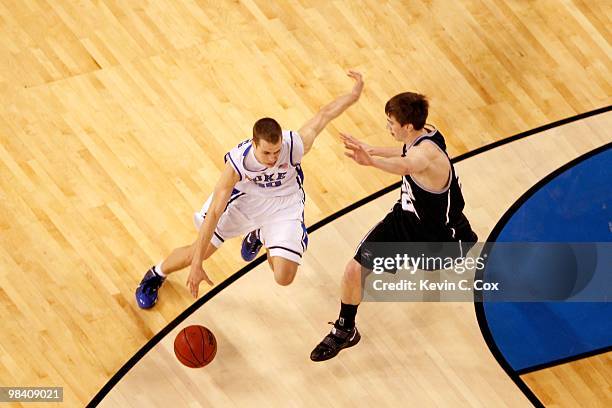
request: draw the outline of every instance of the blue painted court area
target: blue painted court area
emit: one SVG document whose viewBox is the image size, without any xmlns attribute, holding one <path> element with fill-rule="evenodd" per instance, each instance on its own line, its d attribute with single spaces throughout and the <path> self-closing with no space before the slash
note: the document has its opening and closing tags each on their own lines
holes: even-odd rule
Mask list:
<svg viewBox="0 0 612 408">
<path fill-rule="evenodd" d="M 485 300 L 484 307 L 486 319 L 494 340 L 501 353 L 515 371 L 527 370 L 531 367 L 552 362 L 607 347 L 612 346 L 612 294 L 609 277 L 605 284 L 595 279 L 586 279 L 586 290 L 598 291 L 597 301 L 579 302 L 494 302 Z M 496 242 L 553 242 L 612 243 L 612 148 L 608 148 L 564 171 L 545 184 L 523 203 L 510 218 L 498 236 Z M 523 280 L 526 286 L 542 287 L 551 284 L 551 275 L 521 266 L 520 270 L 507 268 L 508 273 L 528 273 L 528 279 Z M 600 276 L 612 277 L 612 256 L 609 244 L 602 244 L 606 250 L 602 252 L 601 246 L 594 262 Z M 577 281 L 581 278 L 580 274 L 589 273 L 589 269 L 582 267 L 578 256 Z M 607 294 L 608 301 L 602 301 L 602 293 Z M 490 279 L 485 270 L 485 281 Z"/>
</svg>

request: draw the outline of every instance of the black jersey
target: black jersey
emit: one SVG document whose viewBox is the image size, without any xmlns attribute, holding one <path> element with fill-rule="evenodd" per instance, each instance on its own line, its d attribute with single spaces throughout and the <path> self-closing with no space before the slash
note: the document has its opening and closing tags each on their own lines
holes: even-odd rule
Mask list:
<svg viewBox="0 0 612 408">
<path fill-rule="evenodd" d="M 465 204 L 461 189 L 460 183 L 452 163 L 450 163 L 450 173 L 448 183 L 443 190 L 438 192 L 429 190 L 419 184 L 409 175 L 403 176 L 399 203 L 404 211 L 417 218 L 420 225 L 441 238 L 454 241 L 462 240 L 466 241 L 473 239 L 473 233 L 466 218 L 462 213 Z M 443 136 L 437 129 L 433 130 L 417 138 L 410 146 L 404 145 L 402 157 L 405 157 L 409 149 L 426 141 L 432 142 L 450 159 L 446 151 L 446 144 Z"/>
</svg>

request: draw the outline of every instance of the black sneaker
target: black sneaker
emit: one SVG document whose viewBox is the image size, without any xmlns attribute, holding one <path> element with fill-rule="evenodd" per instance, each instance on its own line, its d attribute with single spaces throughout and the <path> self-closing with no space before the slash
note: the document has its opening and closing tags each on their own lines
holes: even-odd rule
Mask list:
<svg viewBox="0 0 612 408">
<path fill-rule="evenodd" d="M 351 347 L 355 345 L 359 342 L 361 337 L 356 327 L 350 330 L 344 330 L 334 326 L 331 331 L 315 349 L 311 352 L 310 359 L 315 362 L 326 361 L 336 356 L 342 349 Z"/>
</svg>

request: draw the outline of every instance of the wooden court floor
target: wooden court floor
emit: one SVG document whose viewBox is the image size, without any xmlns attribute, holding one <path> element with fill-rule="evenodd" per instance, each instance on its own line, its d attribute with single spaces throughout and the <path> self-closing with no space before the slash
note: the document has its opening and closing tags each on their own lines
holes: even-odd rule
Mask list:
<svg viewBox="0 0 612 408">
<path fill-rule="evenodd" d="M 363 302 L 359 309 L 357 324 L 362 334 L 362 342 L 328 362 L 316 364 L 309 361 L 309 353 L 328 329 L 326 322 L 336 318 L 339 304 L 339 279 L 345 263 L 364 234 L 385 215 L 399 196 L 399 191 L 393 191 L 338 218 L 310 235 L 309 249 L 296 281 L 289 287 L 276 287 L 267 263 L 260 265 L 209 300 L 170 333 L 121 378 L 100 406 L 166 406 L 172 402 L 182 405 L 207 406 L 367 406 L 527 406 L 532 405 L 494 359 L 480 333 L 472 303 L 441 302 L 437 303 Z M 456 168 L 461 178 L 468 207 L 466 213 L 479 236 L 486 238 L 506 210 L 532 185 L 565 163 L 612 140 L 608 130 L 612 123 L 612 112 L 549 130 L 480 154 L 459 163 Z M 541 400 L 556 406 L 605 406 L 610 400 L 606 393 L 612 383 L 588 380 L 610 378 L 609 354 L 594 357 L 588 375 L 573 370 L 581 361 L 554 368 L 555 374 L 547 370 L 531 373 L 527 382 Z M 175 360 L 173 342 L 178 331 L 189 324 L 206 325 L 217 335 L 219 344 L 216 360 L 204 369 L 186 369 Z M 557 391 L 565 384 L 568 396 Z M 584 135 L 579 143 L 575 135 Z"/>
<path fill-rule="evenodd" d="M 352 86 L 343 73 L 350 67 L 364 72 L 367 84 L 361 100 L 325 131 L 304 163 L 308 200 L 306 220 L 309 225 L 397 180 L 392 176 L 356 167 L 343 159 L 337 131 L 348 131 L 373 144 L 388 144 L 383 107 L 387 99 L 400 91 L 415 90 L 431 96 L 431 119 L 448 137 L 450 154 L 457 155 L 497 140 L 566 117 L 609 105 L 612 100 L 610 32 L 610 6 L 602 1 L 563 0 L 530 2 L 497 0 L 433 1 L 214 1 L 0 0 L 0 320 L 0 385 L 64 386 L 66 406 L 84 405 L 137 350 L 193 301 L 179 281 L 165 289 L 164 300 L 155 310 L 144 314 L 134 304 L 133 291 L 145 270 L 174 247 L 194 240 L 190 215 L 210 193 L 227 150 L 248 136 L 253 122 L 262 115 L 275 117 L 285 128 L 296 129 L 321 106 Z M 237 257 L 238 242 L 231 242 L 206 266 L 217 284 L 244 265 Z"/>
</svg>

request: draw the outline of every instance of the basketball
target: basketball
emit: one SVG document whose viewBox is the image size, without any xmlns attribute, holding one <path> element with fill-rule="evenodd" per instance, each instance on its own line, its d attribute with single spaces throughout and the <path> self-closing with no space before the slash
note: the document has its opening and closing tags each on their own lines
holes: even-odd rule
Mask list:
<svg viewBox="0 0 612 408">
<path fill-rule="evenodd" d="M 198 325 L 192 325 L 181 330 L 176 337 L 174 343 L 174 351 L 177 358 L 183 365 L 192 368 L 200 368 L 205 366 L 213 360 L 216 354 L 217 347 L 215 338 L 212 332 L 205 327 Z"/>
</svg>

